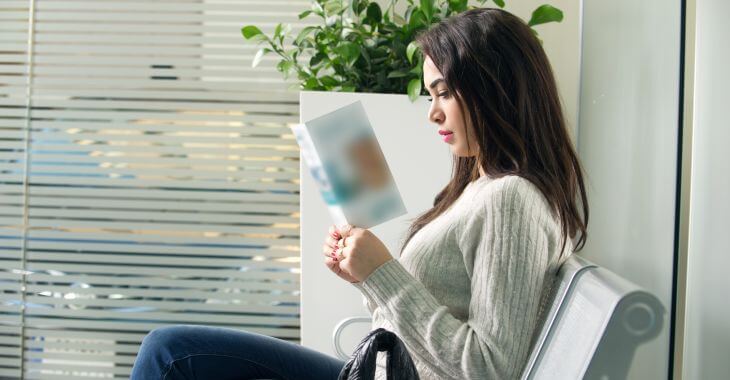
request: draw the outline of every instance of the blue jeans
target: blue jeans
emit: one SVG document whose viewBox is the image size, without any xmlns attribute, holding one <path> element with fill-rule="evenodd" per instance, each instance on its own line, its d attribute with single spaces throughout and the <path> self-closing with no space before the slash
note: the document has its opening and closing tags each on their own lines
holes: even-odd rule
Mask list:
<svg viewBox="0 0 730 380">
<path fill-rule="evenodd" d="M 213 380 L 256 379 L 300 379 L 335 380 L 346 363 L 336 358 L 294 343 L 255 333 L 226 328 L 194 325 L 176 325 L 154 329 L 144 338 L 132 369 L 131 380 L 209 379 Z"/>
</svg>

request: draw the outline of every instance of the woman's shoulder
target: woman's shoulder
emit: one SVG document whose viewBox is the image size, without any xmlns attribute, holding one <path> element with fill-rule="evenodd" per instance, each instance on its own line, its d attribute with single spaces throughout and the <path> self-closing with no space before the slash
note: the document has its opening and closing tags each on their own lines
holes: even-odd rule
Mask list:
<svg viewBox="0 0 730 380">
<path fill-rule="evenodd" d="M 507 194 L 511 194 L 519 196 L 524 196 L 538 193 L 541 194 L 540 190 L 529 180 L 518 175 L 505 175 L 505 176 L 493 178 L 483 177 L 475 181 L 476 191 L 475 193 L 477 193 L 483 196 L 493 194 L 503 195 Z"/>
<path fill-rule="evenodd" d="M 502 209 L 529 208 L 534 210 L 534 212 L 545 212 L 551 209 L 547 200 L 541 190 L 531 181 L 523 177 L 516 175 L 507 175 L 496 178 L 487 178 L 476 183 L 477 187 L 475 192 L 473 193 L 472 200 L 489 210 Z"/>
<path fill-rule="evenodd" d="M 549 204 L 538 187 L 526 178 L 514 175 L 509 175 L 492 179 L 478 179 L 473 190 L 469 194 L 456 228 L 462 246 L 472 239 L 478 239 L 484 231 L 490 231 L 495 233 L 499 231 L 513 233 L 513 229 L 494 228 L 495 224 L 509 224 L 516 223 L 521 225 L 527 221 L 534 224 L 534 228 L 527 229 L 533 233 L 544 231 L 552 238 L 557 236 L 558 226 Z"/>
</svg>

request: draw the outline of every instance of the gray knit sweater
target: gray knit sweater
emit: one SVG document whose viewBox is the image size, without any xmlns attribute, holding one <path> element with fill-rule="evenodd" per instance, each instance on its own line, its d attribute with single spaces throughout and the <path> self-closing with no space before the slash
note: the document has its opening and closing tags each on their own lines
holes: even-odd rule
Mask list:
<svg viewBox="0 0 730 380">
<path fill-rule="evenodd" d="M 514 175 L 495 179 L 483 176 L 467 185 L 457 201 L 445 212 L 421 229 L 409 242 L 399 259 L 393 259 L 380 266 L 364 281 L 354 284 L 364 296 L 363 300 L 373 316 L 372 329 L 382 327 L 396 333 L 406 345 L 422 379 L 517 379 L 527 361 L 534 334 L 539 330 L 558 265 L 561 233 L 558 221 L 539 189 L 527 180 Z M 378 355 L 377 379 L 385 379 L 385 352 Z M 572 252 L 573 244 L 569 238 L 565 249 L 566 255 Z"/>
</svg>

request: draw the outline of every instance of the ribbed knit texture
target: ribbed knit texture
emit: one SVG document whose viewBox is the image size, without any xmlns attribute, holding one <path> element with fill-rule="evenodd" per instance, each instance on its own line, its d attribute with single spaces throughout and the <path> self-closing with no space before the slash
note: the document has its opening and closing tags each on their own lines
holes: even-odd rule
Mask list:
<svg viewBox="0 0 730 380">
<path fill-rule="evenodd" d="M 484 176 L 468 184 L 457 201 L 444 213 L 422 228 L 409 242 L 399 259 L 393 259 L 380 266 L 364 281 L 353 284 L 363 293 L 363 300 L 373 316 L 372 329 L 381 327 L 396 333 L 405 344 L 416 365 L 422 379 L 518 379 L 526 363 L 534 335 L 542 323 L 543 313 L 558 266 L 561 234 L 559 222 L 539 189 L 527 180 L 515 175 L 494 179 Z M 385 355 L 378 355 L 377 380 L 385 379 Z M 572 252 L 573 245 L 568 238 L 565 253 Z"/>
</svg>

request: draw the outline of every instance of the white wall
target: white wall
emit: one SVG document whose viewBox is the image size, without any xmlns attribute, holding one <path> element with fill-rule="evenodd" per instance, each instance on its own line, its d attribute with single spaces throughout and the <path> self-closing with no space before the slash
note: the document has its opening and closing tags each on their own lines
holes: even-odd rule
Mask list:
<svg viewBox="0 0 730 380">
<path fill-rule="evenodd" d="M 612 270 L 654 293 L 669 311 L 671 307 L 676 181 L 680 42 L 680 1 L 652 0 L 583 0 L 582 64 L 578 142 L 579 154 L 586 170 L 590 213 L 588 242 L 584 251 L 585 257 Z M 657 339 L 639 348 L 629 374 L 630 379 L 666 379 L 668 373 L 670 312 L 664 320 L 664 330 Z"/>
<path fill-rule="evenodd" d="M 730 306 L 727 295 L 730 285 L 728 270 L 730 266 L 730 240 L 728 233 L 730 210 L 730 156 L 730 123 L 728 119 L 728 98 L 727 91 L 730 86 L 730 46 L 727 41 L 730 31 L 727 16 L 730 12 L 730 3 L 726 0 L 700 0 L 696 2 L 694 117 L 693 124 L 692 169 L 690 208 L 690 221 L 686 305 L 686 320 L 683 379 L 726 379 L 730 370 Z"/>
</svg>

